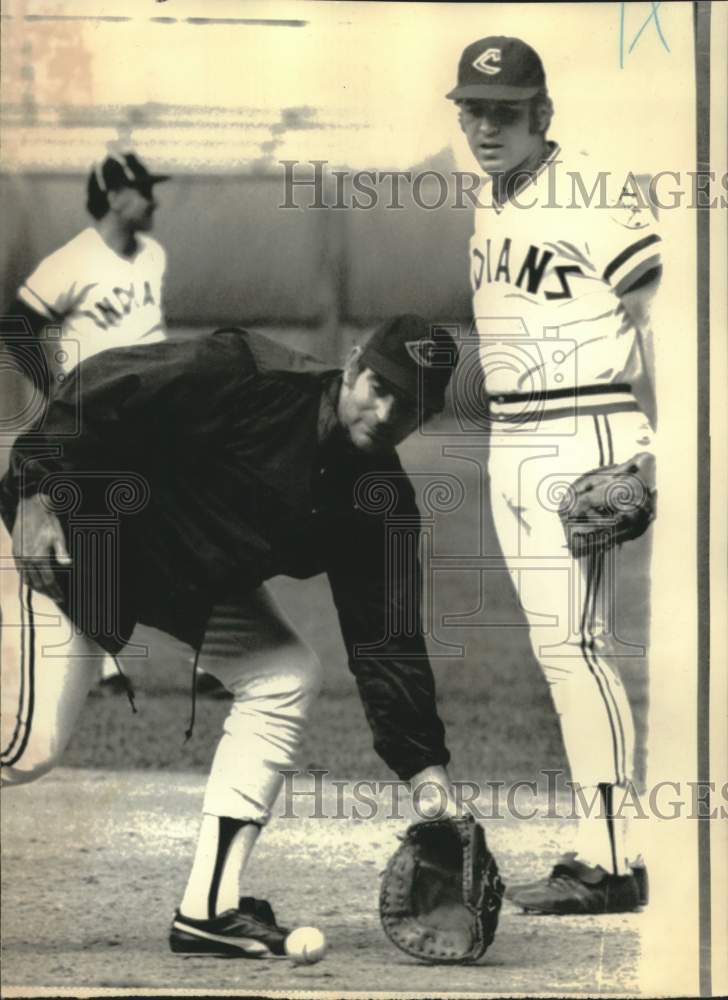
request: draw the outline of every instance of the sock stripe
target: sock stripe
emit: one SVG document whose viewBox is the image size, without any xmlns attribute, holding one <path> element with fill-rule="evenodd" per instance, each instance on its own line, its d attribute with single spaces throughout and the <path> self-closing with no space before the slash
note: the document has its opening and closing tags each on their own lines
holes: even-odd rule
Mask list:
<svg viewBox="0 0 728 1000">
<path fill-rule="evenodd" d="M 225 865 L 232 842 L 237 832 L 245 825 L 245 821 L 229 817 L 218 817 L 218 832 L 216 857 L 208 895 L 207 907 L 209 920 L 217 915 L 217 905 L 220 886 Z"/>
<path fill-rule="evenodd" d="M 616 845 L 614 825 L 613 804 L 613 786 L 610 784 L 603 784 L 599 786 L 603 801 L 606 818 L 612 862 L 612 873 L 618 875 L 618 869 L 616 853 Z"/>
</svg>

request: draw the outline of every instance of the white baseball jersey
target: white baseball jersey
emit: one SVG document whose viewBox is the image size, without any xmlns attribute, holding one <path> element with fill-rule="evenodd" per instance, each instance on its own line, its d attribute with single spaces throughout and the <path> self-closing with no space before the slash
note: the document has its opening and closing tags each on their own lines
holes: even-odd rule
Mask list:
<svg viewBox="0 0 728 1000">
<path fill-rule="evenodd" d="M 501 433 L 492 435 L 489 458 L 490 504 L 498 541 L 527 620 L 532 649 L 545 677 L 558 718 L 573 782 L 583 788 L 604 788 L 614 795 L 634 778 L 634 729 L 631 707 L 617 668 L 617 656 L 642 657 L 641 646 L 623 635 L 614 600 L 627 570 L 616 549 L 581 559 L 570 556 L 558 506 L 576 477 L 586 470 L 626 460 L 651 446 L 651 428 L 631 390 L 630 379 L 640 335 L 619 297 L 659 264 L 659 240 L 651 211 L 621 176 L 615 179 L 592 169 L 585 153 L 569 161 L 555 145 L 537 173 L 503 206 L 488 201 L 490 185 L 481 196 L 470 246 L 470 275 L 479 349 L 491 415 L 498 421 Z M 594 815 L 594 819 L 581 818 L 573 846 L 585 861 L 618 875 L 630 874 L 629 859 L 636 854 L 623 822 Z"/>
<path fill-rule="evenodd" d="M 89 227 L 44 259 L 19 289 L 18 297 L 37 312 L 62 325 L 62 339 L 74 344 L 74 349 L 66 351 L 61 366 L 64 371 L 105 349 L 165 339 L 162 299 L 167 256 L 161 244 L 145 234 L 137 233 L 138 250 L 132 258 L 123 257 L 109 247 L 94 227 Z"/>
<path fill-rule="evenodd" d="M 624 174 L 616 179 L 595 170 L 584 153 L 569 161 L 554 143 L 549 158 L 513 200 L 501 205 L 492 203 L 490 184 L 475 211 L 474 233 L 470 243 L 470 281 L 488 395 L 538 393 L 623 383 L 638 332 L 618 297 L 659 262 L 659 239 L 651 211 L 625 183 Z M 589 195 L 597 184 L 591 205 L 587 208 L 578 181 Z"/>
</svg>

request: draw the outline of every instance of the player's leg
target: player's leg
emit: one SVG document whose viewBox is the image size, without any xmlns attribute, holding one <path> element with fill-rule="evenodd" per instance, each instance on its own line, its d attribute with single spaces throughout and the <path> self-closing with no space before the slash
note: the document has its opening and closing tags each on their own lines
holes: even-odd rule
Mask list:
<svg viewBox="0 0 728 1000">
<path fill-rule="evenodd" d="M 265 587 L 243 598 L 215 608 L 200 655 L 201 667 L 218 677 L 233 694 L 233 700 L 216 753 L 205 795 L 199 839 L 190 876 L 170 938 L 172 949 L 186 953 L 204 951 L 248 957 L 281 952 L 285 931 L 278 927 L 267 903 L 245 897 L 239 904 L 240 880 L 262 827 L 267 823 L 283 781 L 280 771 L 294 766 L 308 711 L 319 689 L 321 669 L 317 657 L 297 635 Z"/>
<path fill-rule="evenodd" d="M 91 693 L 118 695 L 122 694 L 126 695 L 128 688 L 124 679 L 117 668 L 114 658 L 110 656 L 105 656 L 101 664 L 99 672 L 98 682 Z"/>
<path fill-rule="evenodd" d="M 117 667 L 115 659 L 107 655 L 102 662 L 98 682 L 90 692 L 92 696 L 121 695 L 128 695 L 128 683 Z M 212 675 L 197 668 L 196 673 L 196 697 L 209 698 L 215 700 L 228 700 L 231 696 L 228 690 Z"/>
<path fill-rule="evenodd" d="M 611 664 L 602 662 L 606 642 L 605 627 L 615 586 L 613 558 L 599 555 L 590 559 L 572 559 L 557 510 L 564 492 L 584 467 L 599 465 L 600 454 L 590 421 L 579 420 L 579 434 L 540 433 L 534 448 L 495 451 L 491 469 L 493 513 L 497 534 L 527 621 L 534 654 L 544 673 L 558 715 L 573 780 L 593 789 L 603 782 L 622 782 L 632 774 L 633 736 L 630 707 L 621 680 Z M 557 432 L 562 421 L 552 421 Z M 564 430 L 574 428 L 570 420 Z"/>
<path fill-rule="evenodd" d="M 648 666 L 644 645 L 647 641 L 647 619 L 649 615 L 649 561 L 650 539 L 643 539 L 636 543 L 626 543 L 606 553 L 603 558 L 601 590 L 597 597 L 593 627 L 594 652 L 598 662 L 617 677 L 620 663 L 643 675 L 645 693 Z M 640 835 L 648 814 L 642 803 L 634 767 L 634 733 L 631 713 L 624 711 L 619 716 L 627 728 L 627 754 L 623 781 L 602 787 L 602 793 L 611 812 L 610 830 L 619 873 L 637 872 L 642 882 L 646 882 L 642 856 L 644 848 Z M 647 417 L 639 410 L 609 414 L 600 414 L 593 420 L 602 440 L 606 464 L 626 462 L 639 452 L 653 451 L 653 430 Z M 626 598 L 643 620 L 632 635 L 627 629 L 628 622 L 619 619 L 617 611 L 620 594 L 622 607 Z M 646 885 L 641 887 L 642 902 L 646 902 Z"/>
<path fill-rule="evenodd" d="M 2 622 L 2 651 L 0 660 L 2 681 L 2 735 L 1 758 L 3 787 L 34 781 L 54 767 L 65 749 L 89 690 L 97 675 L 103 652 L 97 644 L 78 633 L 51 599 L 22 585 L 13 563 L 9 537 L 0 524 L 0 610 Z"/>
<path fill-rule="evenodd" d="M 575 561 L 573 577 L 579 629 L 578 646 L 586 667 L 571 683 L 572 691 L 564 693 L 558 685 L 552 691 L 560 718 L 575 791 L 574 806 L 579 822 L 574 846 L 581 859 L 592 866 L 596 865 L 616 876 L 631 875 L 626 838 L 626 821 L 622 807 L 627 790 L 633 788 L 635 735 L 631 706 L 614 658 L 611 630 L 614 623 L 615 601 L 621 565 L 621 552 L 612 550 Z M 588 685 L 598 696 L 600 704 L 585 702 L 583 718 L 572 700 L 576 687 Z M 590 738 L 599 745 L 593 751 L 584 752 L 585 741 Z"/>
<path fill-rule="evenodd" d="M 612 747 L 615 760 L 613 780 L 603 765 L 598 772 L 599 782 L 593 785 L 595 775 L 575 769 L 574 782 L 581 776 L 598 808 L 590 808 L 582 795 L 576 802 L 577 810 L 582 816 L 576 846 L 583 857 L 590 858 L 615 875 L 626 876 L 632 872 L 641 853 L 641 846 L 635 834 L 643 824 L 629 821 L 632 817 L 646 818 L 637 789 L 634 762 L 635 737 L 631 706 L 619 674 L 619 663 L 628 664 L 636 669 L 646 671 L 642 644 L 647 636 L 626 634 L 617 616 L 618 600 L 623 590 L 628 587 L 631 604 L 647 614 L 649 575 L 646 566 L 637 566 L 632 548 L 627 544 L 579 561 L 578 581 L 582 613 L 580 628 L 583 650 L 611 705 Z M 611 414 L 596 414 L 583 421 L 587 439 L 593 434 L 601 464 L 607 465 L 626 461 L 639 451 L 649 451 L 652 445 L 652 431 L 646 417 L 640 412 L 631 411 Z M 641 880 L 647 877 L 640 871 Z"/>
<path fill-rule="evenodd" d="M 600 453 L 592 425 L 582 418 L 576 434 L 540 434 L 534 450 L 510 448 L 494 449 L 491 470 L 493 512 L 497 533 L 529 625 L 529 633 L 534 652 L 543 671 L 559 719 L 580 818 L 575 846 L 584 864 L 621 877 L 629 872 L 621 845 L 617 844 L 617 829 L 614 816 L 614 789 L 620 790 L 631 777 L 634 740 L 631 711 L 621 680 L 602 652 L 605 604 L 612 592 L 607 585 L 603 559 L 573 560 L 569 555 L 557 509 L 564 487 L 586 468 L 600 465 Z"/>
</svg>

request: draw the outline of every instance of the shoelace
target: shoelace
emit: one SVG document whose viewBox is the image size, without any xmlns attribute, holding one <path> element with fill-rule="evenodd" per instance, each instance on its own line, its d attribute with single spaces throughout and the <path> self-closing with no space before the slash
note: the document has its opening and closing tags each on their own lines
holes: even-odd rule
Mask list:
<svg viewBox="0 0 728 1000">
<path fill-rule="evenodd" d="M 549 877 L 549 884 L 564 888 L 571 888 L 575 882 L 583 886 L 584 884 L 572 876 L 565 874 L 559 874 L 557 875 L 553 875 Z"/>
</svg>

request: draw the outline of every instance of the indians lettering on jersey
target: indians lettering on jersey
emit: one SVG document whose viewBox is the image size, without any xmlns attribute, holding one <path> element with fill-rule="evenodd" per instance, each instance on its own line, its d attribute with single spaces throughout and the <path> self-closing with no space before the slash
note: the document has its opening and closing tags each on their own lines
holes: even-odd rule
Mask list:
<svg viewBox="0 0 728 1000">
<path fill-rule="evenodd" d="M 511 237 L 505 237 L 499 250 L 492 248 L 490 239 L 486 238 L 484 248 L 474 247 L 472 251 L 474 262 L 472 281 L 473 287 L 477 291 L 485 279 L 488 283 L 502 281 L 515 284 L 517 288 L 524 288 L 530 294 L 538 294 L 546 273 L 546 269 L 554 255 L 554 251 L 530 245 L 520 265 L 518 261 L 511 262 Z M 549 278 L 553 278 L 556 287 L 542 289 L 545 298 L 550 301 L 574 297 L 568 275 L 583 274 L 581 265 L 555 264 L 548 272 Z"/>
<path fill-rule="evenodd" d="M 574 205 L 571 172 L 578 171 L 581 177 L 590 175 L 587 157 L 568 165 L 559 158 L 560 150 L 555 145 L 548 160 L 518 195 L 520 204 L 490 205 L 475 209 L 475 225 L 470 247 L 474 315 L 481 344 L 480 351 L 488 393 L 518 393 L 622 382 L 631 364 L 639 334 L 619 297 L 659 265 L 658 238 L 650 208 L 636 209 L 632 192 L 619 192 L 608 199 L 608 204 Z"/>
<path fill-rule="evenodd" d="M 115 286 L 111 293 L 112 302 L 107 295 L 95 302 L 91 310 L 87 309 L 79 310 L 79 313 L 89 317 L 99 329 L 105 330 L 112 326 L 120 324 L 124 316 L 129 315 L 133 308 L 137 309 L 141 306 L 156 305 L 157 303 L 149 281 L 145 279 L 142 290 L 137 289 L 133 282 L 126 288 Z M 88 286 L 89 297 L 93 297 L 93 292 L 97 285 Z"/>
<path fill-rule="evenodd" d="M 166 253 L 158 242 L 145 234 L 137 234 L 138 250 L 130 259 L 119 255 L 108 246 L 95 228 L 89 227 L 44 259 L 19 289 L 19 297 L 34 310 L 62 326 L 62 338 L 69 346 L 62 366 L 67 372 L 77 363 L 105 349 L 164 339 L 163 285 L 166 268 Z"/>
</svg>

